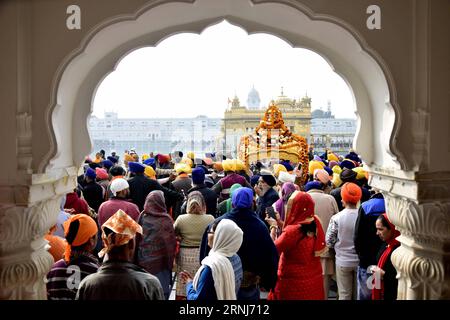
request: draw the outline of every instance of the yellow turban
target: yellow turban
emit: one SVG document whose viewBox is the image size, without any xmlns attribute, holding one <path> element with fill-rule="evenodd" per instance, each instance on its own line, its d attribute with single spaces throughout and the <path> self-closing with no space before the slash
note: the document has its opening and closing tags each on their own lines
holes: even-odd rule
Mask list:
<svg viewBox="0 0 450 320">
<path fill-rule="evenodd" d="M 144 174 L 151 179 L 156 179 L 156 173 L 154 169 L 150 166 L 146 166 L 145 171 L 144 169 Z"/>
<path fill-rule="evenodd" d="M 332 182 L 335 188 L 337 188 L 341 186 L 342 185 L 342 181 L 340 177 L 340 174 L 334 173 L 333 176 Z"/>
<path fill-rule="evenodd" d="M 278 179 L 279 174 L 281 171 L 286 172 L 287 172 L 287 170 L 284 165 L 280 164 L 274 164 L 273 167 L 273 172 L 276 178 L 277 177 Z"/>
<path fill-rule="evenodd" d="M 357 173 L 356 179 L 359 180 L 365 178 L 366 178 L 366 171 L 361 167 L 358 167 L 351 169 Z"/>
<path fill-rule="evenodd" d="M 187 154 L 187 158 L 189 158 L 193 160 L 194 158 L 195 160 L 195 153 L 191 151 L 192 152 L 188 152 Z"/>
<path fill-rule="evenodd" d="M 246 167 L 243 161 L 239 159 L 236 159 L 235 162 L 236 171 L 241 171 L 246 170 Z"/>
<path fill-rule="evenodd" d="M 342 168 L 338 165 L 334 165 L 332 169 L 333 173 L 340 174 L 342 172 Z"/>
<path fill-rule="evenodd" d="M 236 171 L 236 164 L 235 160 L 229 159 L 222 161 L 222 164 L 224 171 Z"/>
<path fill-rule="evenodd" d="M 334 161 L 338 162 L 339 160 L 337 156 L 335 156 L 337 155 L 331 152 L 330 151 L 327 155 L 328 162 L 329 161 Z"/>
<path fill-rule="evenodd" d="M 185 163 L 179 163 L 175 165 L 175 170 L 177 173 L 178 174 L 182 173 L 186 173 L 188 174 L 192 172 L 192 168 L 188 165 Z"/>
<path fill-rule="evenodd" d="M 309 167 L 309 174 L 313 175 L 314 171 L 317 169 L 323 169 L 325 165 L 323 164 L 325 163 L 318 161 L 313 161 L 315 160 L 311 161 L 310 160 Z"/>
<path fill-rule="evenodd" d="M 143 154 L 142 157 L 142 161 L 144 161 L 150 158 L 151 157 L 147 154 Z"/>
<path fill-rule="evenodd" d="M 180 164 L 181 163 L 185 164 L 192 168 L 193 164 L 193 161 L 189 158 L 183 158 L 180 160 Z"/>
</svg>

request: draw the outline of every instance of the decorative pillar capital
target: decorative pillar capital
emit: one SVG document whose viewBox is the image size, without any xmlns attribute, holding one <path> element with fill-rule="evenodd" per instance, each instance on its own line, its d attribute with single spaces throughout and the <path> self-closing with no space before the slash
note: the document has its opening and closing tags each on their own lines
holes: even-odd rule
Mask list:
<svg viewBox="0 0 450 320">
<path fill-rule="evenodd" d="M 0 237 L 0 299 L 10 299 L 19 300 L 30 299 L 34 300 L 47 298 L 45 283 L 44 280 L 54 261 L 52 257 L 48 252 L 48 242 L 43 238 L 50 228 L 55 225 L 60 208 L 62 196 L 73 189 L 76 185 L 76 170 L 65 170 L 64 172 L 50 173 L 45 175 L 33 176 L 31 186 L 25 186 L 18 191 L 18 186 L 5 186 L 1 187 L 13 196 L 4 200 L 9 200 L 0 206 L 0 224 L 1 228 Z"/>
<path fill-rule="evenodd" d="M 401 242 L 401 246 L 395 250 L 392 256 L 392 262 L 397 270 L 398 286 L 398 299 L 450 299 L 450 173 L 436 173 L 418 174 L 404 173 L 400 175 L 389 175 L 385 172 L 373 172 L 371 179 L 371 185 L 381 191 L 385 198 L 387 215 L 391 221 L 401 233 L 397 239 Z"/>
</svg>

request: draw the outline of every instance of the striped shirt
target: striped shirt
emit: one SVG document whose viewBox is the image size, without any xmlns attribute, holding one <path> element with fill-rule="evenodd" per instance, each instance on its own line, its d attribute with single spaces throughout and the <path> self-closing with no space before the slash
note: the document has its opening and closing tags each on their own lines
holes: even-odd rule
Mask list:
<svg viewBox="0 0 450 320">
<path fill-rule="evenodd" d="M 90 253 L 86 252 L 73 252 L 70 263 L 68 265 L 63 258 L 55 263 L 47 276 L 46 283 L 48 300 L 74 300 L 79 287 L 80 282 L 87 276 L 93 273 L 96 273 L 100 265 L 98 259 Z"/>
</svg>

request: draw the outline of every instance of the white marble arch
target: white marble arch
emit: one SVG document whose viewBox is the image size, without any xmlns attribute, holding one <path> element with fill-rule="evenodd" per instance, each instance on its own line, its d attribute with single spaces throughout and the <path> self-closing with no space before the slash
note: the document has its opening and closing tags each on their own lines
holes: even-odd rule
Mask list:
<svg viewBox="0 0 450 320">
<path fill-rule="evenodd" d="M 86 154 L 90 153 L 91 147 L 87 124 L 87 119 L 92 110 L 92 102 L 99 84 L 108 74 L 114 70 L 122 58 L 135 49 L 147 46 L 157 46 L 159 42 L 177 33 L 188 32 L 200 34 L 205 28 L 225 20 L 244 29 L 250 34 L 263 32 L 277 36 L 286 41 L 292 46 L 309 49 L 319 54 L 330 64 L 331 68 L 343 78 L 349 86 L 353 95 L 358 117 L 358 126 L 354 147 L 363 157 L 367 165 L 395 170 L 407 169 L 403 157 L 394 145 L 396 133 L 400 125 L 400 114 L 396 101 L 396 91 L 392 76 L 382 58 L 371 49 L 359 33 L 345 22 L 331 16 L 317 14 L 297 1 L 291 0 L 278 1 L 216 0 L 152 1 L 133 15 L 119 16 L 98 25 L 86 36 L 81 45 L 60 65 L 54 82 L 51 107 L 48 112 L 49 128 L 53 128 L 52 137 L 52 148 L 40 164 L 39 172 L 52 173 L 68 167 L 78 166 Z"/>
</svg>

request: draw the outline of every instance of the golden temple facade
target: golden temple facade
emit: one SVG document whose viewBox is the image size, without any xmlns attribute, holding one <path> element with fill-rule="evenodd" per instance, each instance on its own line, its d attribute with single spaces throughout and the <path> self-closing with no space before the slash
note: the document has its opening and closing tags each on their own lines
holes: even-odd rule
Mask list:
<svg viewBox="0 0 450 320">
<path fill-rule="evenodd" d="M 236 157 L 240 139 L 242 136 L 254 133 L 256 128 L 260 125 L 261 120 L 266 110 L 267 106 L 260 108 L 250 108 L 241 105 L 239 99 L 235 96 L 231 103 L 231 107 L 225 111 L 221 131 L 222 131 L 227 152 Z M 311 132 L 311 98 L 306 95 L 302 98 L 298 100 L 285 96 L 282 88 L 280 97 L 271 102 L 282 112 L 285 126 L 292 132 L 309 140 Z"/>
</svg>

